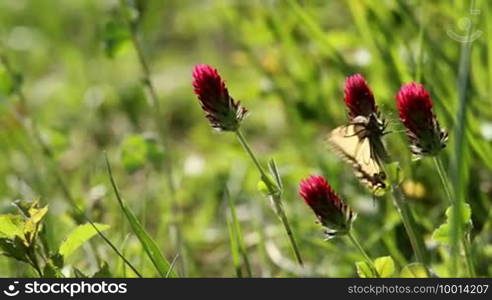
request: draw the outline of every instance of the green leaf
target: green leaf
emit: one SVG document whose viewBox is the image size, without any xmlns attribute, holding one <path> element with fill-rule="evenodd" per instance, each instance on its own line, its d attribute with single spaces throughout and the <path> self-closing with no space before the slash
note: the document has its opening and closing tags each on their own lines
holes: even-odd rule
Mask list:
<svg viewBox="0 0 492 300">
<path fill-rule="evenodd" d="M 20 237 L 16 235 L 14 239 L 10 239 L 0 238 L 0 248 L 3 252 L 2 254 L 8 257 L 10 257 L 23 262 L 29 263 L 29 260 L 27 256 L 27 248 L 24 244 L 24 240 Z"/>
<path fill-rule="evenodd" d="M 113 58 L 123 50 L 125 46 L 129 45 L 130 39 L 130 34 L 125 23 L 123 22 L 118 22 L 114 20 L 110 20 L 105 26 L 103 34 L 104 46 L 105 53 L 109 58 Z"/>
<path fill-rule="evenodd" d="M 446 222 L 438 227 L 433 233 L 432 237 L 434 240 L 443 244 L 450 244 L 450 227 L 451 217 L 453 212 L 452 207 L 448 207 L 445 214 L 447 218 Z M 462 213 L 461 217 L 463 224 L 469 224 L 471 221 L 471 209 L 469 205 L 465 203 L 461 209 Z"/>
<path fill-rule="evenodd" d="M 425 268 L 422 264 L 418 263 L 412 263 L 404 267 L 400 273 L 400 277 L 405 278 L 426 278 L 428 277 L 427 272 Z"/>
<path fill-rule="evenodd" d="M 470 204 L 464 203 L 463 202 L 461 210 L 462 214 L 461 216 L 463 224 L 465 224 L 471 221 L 471 209 L 469 205 Z M 447 215 L 448 223 L 452 218 L 452 214 L 453 210 L 452 207 L 448 207 L 446 210 L 446 217 Z"/>
<path fill-rule="evenodd" d="M 121 146 L 121 158 L 124 166 L 128 173 L 132 173 L 144 167 L 146 163 L 151 162 L 154 166 L 159 167 L 162 163 L 164 159 L 164 150 L 154 139 L 150 138 L 145 138 L 139 135 L 132 135 L 125 139 Z"/>
<path fill-rule="evenodd" d="M 234 226 L 231 221 L 229 217 L 226 217 L 226 221 L 229 235 L 230 244 L 232 259 L 237 278 L 242 278 L 242 271 L 240 259 L 240 252 L 238 242 L 234 228 Z"/>
<path fill-rule="evenodd" d="M 269 191 L 267 186 L 264 181 L 260 180 L 257 184 L 257 188 L 259 192 L 260 192 L 266 196 L 270 195 L 269 194 Z"/>
<path fill-rule="evenodd" d="M 170 265 L 166 258 L 162 254 L 156 242 L 152 238 L 145 230 L 133 212 L 123 203 L 121 203 L 121 207 L 126 217 L 129 222 L 131 227 L 141 243 L 145 251 L 151 260 L 157 270 L 161 276 L 165 277 L 168 272 Z M 176 277 L 173 271 L 171 277 Z"/>
<path fill-rule="evenodd" d="M 142 168 L 145 164 L 147 160 L 147 155 L 148 149 L 145 140 L 142 136 L 138 135 L 133 135 L 126 138 L 123 142 L 121 148 L 122 148 L 121 157 L 123 165 L 127 171 L 127 172 L 132 173 Z"/>
<path fill-rule="evenodd" d="M 0 96 L 8 96 L 12 94 L 15 90 L 15 84 L 6 69 L 2 67 L 0 67 Z"/>
<path fill-rule="evenodd" d="M 237 215 L 234 200 L 229 193 L 229 191 L 226 187 L 224 197 L 226 197 L 228 202 L 230 211 L 231 218 L 230 222 L 227 218 L 228 223 L 230 239 L 231 239 L 231 248 L 233 252 L 233 260 L 235 255 L 234 251 L 238 251 L 238 253 L 242 256 L 243 262 L 245 266 L 248 277 L 252 277 L 252 273 L 250 264 L 250 260 L 248 254 L 245 244 L 240 224 Z M 236 267 L 236 271 L 238 270 Z"/>
<path fill-rule="evenodd" d="M 119 204 L 122 210 L 132 229 L 136 235 L 145 251 L 156 269 L 162 277 L 176 277 L 175 271 L 171 271 L 169 275 L 168 272 L 171 266 L 165 257 L 164 257 L 156 243 L 152 238 L 146 231 L 130 208 L 128 208 L 121 197 L 117 186 L 113 176 L 110 164 L 107 157 L 105 157 L 108 172 L 112 186 Z"/>
<path fill-rule="evenodd" d="M 269 162 L 269 169 L 271 173 L 274 178 L 279 189 L 282 190 L 283 188 L 283 186 L 281 178 L 276 164 L 273 158 Z"/>
<path fill-rule="evenodd" d="M 380 277 L 385 278 L 393 276 L 393 275 L 395 271 L 395 265 L 393 259 L 389 256 L 383 256 L 385 257 L 380 257 L 375 260 L 374 263 L 376 270 L 378 273 Z"/>
<path fill-rule="evenodd" d="M 24 228 L 24 235 L 27 245 L 32 245 L 34 242 L 37 235 L 41 228 L 40 224 L 43 219 L 46 215 L 48 211 L 48 205 L 42 208 L 38 208 L 38 203 L 34 202 L 29 210 L 29 217 L 25 223 Z"/>
<path fill-rule="evenodd" d="M 433 233 L 432 238 L 436 241 L 445 244 L 449 244 L 449 231 L 450 225 L 447 223 L 440 225 Z"/>
<path fill-rule="evenodd" d="M 360 262 L 356 262 L 356 266 L 357 274 L 358 274 L 360 278 L 372 278 L 376 277 L 374 273 L 372 271 L 370 267 L 367 263 L 363 261 L 358 261 Z"/>
<path fill-rule="evenodd" d="M 83 224 L 74 229 L 61 244 L 59 249 L 59 253 L 65 258 L 69 257 L 72 254 L 85 242 L 87 241 L 95 235 L 98 234 L 95 228 L 90 224 Z M 99 231 L 107 230 L 110 226 L 108 225 L 95 223 Z"/>
<path fill-rule="evenodd" d="M 18 215 L 8 214 L 3 214 L 5 215 L 0 215 L 0 238 L 5 238 L 12 239 L 16 236 L 22 237 L 23 236 L 23 232 L 24 224 L 22 217 Z"/>
</svg>

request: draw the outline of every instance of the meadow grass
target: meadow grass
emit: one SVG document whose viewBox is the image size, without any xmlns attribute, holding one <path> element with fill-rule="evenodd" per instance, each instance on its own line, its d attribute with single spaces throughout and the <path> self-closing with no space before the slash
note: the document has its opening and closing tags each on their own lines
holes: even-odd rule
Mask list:
<svg viewBox="0 0 492 300">
<path fill-rule="evenodd" d="M 103 235 L 87 234 L 90 240 L 64 259 L 63 276 L 102 274 L 109 276 L 274 277 L 315 276 L 339 277 L 372 276 L 364 267 L 358 248 L 337 237 L 326 242 L 321 228 L 298 194 L 300 180 L 314 173 L 323 175 L 358 215 L 354 223 L 360 245 L 384 276 L 424 275 L 408 236 L 389 195 L 375 198 L 353 175 L 352 169 L 326 147 L 325 136 L 348 119 L 342 99 L 344 78 L 357 72 L 363 74 L 374 92 L 378 106 L 390 124 L 385 146 L 400 166 L 401 190 L 425 246 L 427 268 L 436 276 L 492 276 L 492 209 L 492 116 L 490 94 L 492 85 L 491 2 L 474 1 L 479 13 L 471 15 L 470 0 L 432 2 L 417 0 L 375 1 L 246 1 L 234 0 L 96 1 L 17 0 L 0 2 L 0 154 L 0 214 L 18 214 L 13 201 L 40 199 L 40 203 L 49 207 L 36 248 L 56 266 L 55 254 L 70 233 L 89 221 L 110 225 Z M 226 81 L 230 94 L 251 112 L 240 128 L 261 161 L 273 158 L 282 186 L 282 204 L 304 265 L 299 267 L 282 223 L 264 195 L 258 190 L 259 172 L 233 135 L 214 133 L 203 116 L 191 86 L 191 73 L 197 62 L 216 66 Z M 422 82 L 431 93 L 437 118 L 450 137 L 438 160 L 412 158 L 403 126 L 399 123 L 394 96 L 402 84 L 414 81 Z M 39 272 L 24 263 L 0 255 L 0 277 L 37 276 Z M 471 43 L 461 43 L 456 37 L 475 38 Z M 464 28 L 468 17 L 474 25 Z M 385 264 L 391 256 L 393 268 Z"/>
</svg>

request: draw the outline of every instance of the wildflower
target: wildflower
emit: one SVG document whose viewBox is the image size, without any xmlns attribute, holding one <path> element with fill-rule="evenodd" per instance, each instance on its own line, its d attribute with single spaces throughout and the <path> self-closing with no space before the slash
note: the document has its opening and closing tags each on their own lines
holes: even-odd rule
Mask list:
<svg viewBox="0 0 492 300">
<path fill-rule="evenodd" d="M 382 163 L 389 161 L 389 156 L 386 150 L 382 139 L 385 134 L 387 123 L 380 115 L 372 92 L 364 78 L 361 74 L 356 74 L 346 78 L 344 92 L 345 94 L 344 101 L 348 109 L 349 123 L 341 126 L 333 130 L 328 137 L 328 141 L 330 145 L 341 158 L 352 164 L 357 177 L 364 183 L 374 192 L 381 192 L 386 186 L 385 181 L 386 175 L 382 169 Z"/>
<path fill-rule="evenodd" d="M 322 225 L 327 228 L 326 235 L 330 238 L 339 235 L 343 235 L 348 233 L 355 215 L 351 209 L 345 204 L 342 201 L 328 183 L 322 176 L 313 175 L 306 179 L 301 181 L 299 194 L 311 208 Z"/>
<path fill-rule="evenodd" d="M 247 113 L 247 109 L 241 106 L 239 102 L 235 102 L 230 96 L 225 83 L 219 75 L 217 70 L 208 65 L 203 64 L 199 64 L 195 66 L 192 74 L 194 79 L 193 83 L 194 91 L 197 96 L 201 106 L 205 112 L 207 118 L 211 124 L 211 126 L 221 131 L 235 131 L 239 128 L 240 123 Z"/>
<path fill-rule="evenodd" d="M 349 111 L 349 115 L 350 121 L 359 116 L 363 116 L 369 118 L 372 113 L 377 114 L 377 107 L 375 103 L 374 97 L 372 92 L 364 78 L 361 74 L 356 74 L 351 76 L 346 79 L 345 84 L 344 95 L 345 93 L 344 101 Z"/>
<path fill-rule="evenodd" d="M 407 129 L 407 135 L 411 145 L 411 149 L 412 153 L 418 156 L 434 156 L 445 147 L 448 136 L 447 132 L 441 129 L 435 115 L 432 111 L 433 104 L 430 95 L 425 89 L 423 85 L 415 83 L 403 85 L 396 96 L 397 106 L 399 113 L 400 119 Z"/>
</svg>

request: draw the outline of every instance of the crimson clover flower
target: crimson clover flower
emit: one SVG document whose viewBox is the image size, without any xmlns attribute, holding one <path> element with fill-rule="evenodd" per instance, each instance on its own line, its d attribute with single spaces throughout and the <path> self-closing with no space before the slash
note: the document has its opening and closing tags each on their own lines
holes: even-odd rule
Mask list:
<svg viewBox="0 0 492 300">
<path fill-rule="evenodd" d="M 349 232 L 353 220 L 355 216 L 353 212 L 338 196 L 325 179 L 321 176 L 315 175 L 311 175 L 310 177 L 300 182 L 300 195 L 311 208 L 322 225 L 327 228 L 326 235 L 330 238 L 339 235 L 343 235 Z"/>
<path fill-rule="evenodd" d="M 422 84 L 410 83 L 403 85 L 396 96 L 397 108 L 399 112 L 400 119 L 407 129 L 407 135 L 411 145 L 411 149 L 412 153 L 418 156 L 434 156 L 445 147 L 448 136 L 447 132 L 441 129 L 435 115 L 432 110 L 433 104 L 430 95 Z"/>
<path fill-rule="evenodd" d="M 192 74 L 194 79 L 193 82 L 194 91 L 197 96 L 202 108 L 206 112 L 206 117 L 214 128 L 220 131 L 234 131 L 238 129 L 242 120 L 245 116 L 247 112 L 247 109 L 241 106 L 239 101 L 235 102 L 229 93 L 224 81 L 219 74 L 217 70 L 206 64 L 199 64 L 195 66 Z"/>
<path fill-rule="evenodd" d="M 345 94 L 344 101 L 349 111 L 349 117 L 351 121 L 358 116 L 363 116 L 367 118 L 372 114 L 375 113 L 377 114 L 377 107 L 375 103 L 374 96 L 372 92 L 364 78 L 361 74 L 357 74 L 347 77 L 345 81 L 344 96 Z"/>
</svg>

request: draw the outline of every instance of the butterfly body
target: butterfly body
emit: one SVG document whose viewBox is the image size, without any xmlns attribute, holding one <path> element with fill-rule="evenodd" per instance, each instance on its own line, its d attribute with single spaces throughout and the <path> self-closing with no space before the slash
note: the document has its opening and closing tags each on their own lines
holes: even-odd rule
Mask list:
<svg viewBox="0 0 492 300">
<path fill-rule="evenodd" d="M 380 118 L 377 113 L 372 113 L 368 116 L 357 116 L 351 120 L 350 124 L 338 127 L 332 131 L 328 137 L 328 142 L 338 155 L 353 166 L 356 176 L 373 191 L 384 190 L 386 187 L 386 175 L 382 169 L 381 165 L 389 159 L 382 141 L 382 137 L 385 133 L 386 126 L 386 122 Z"/>
</svg>

